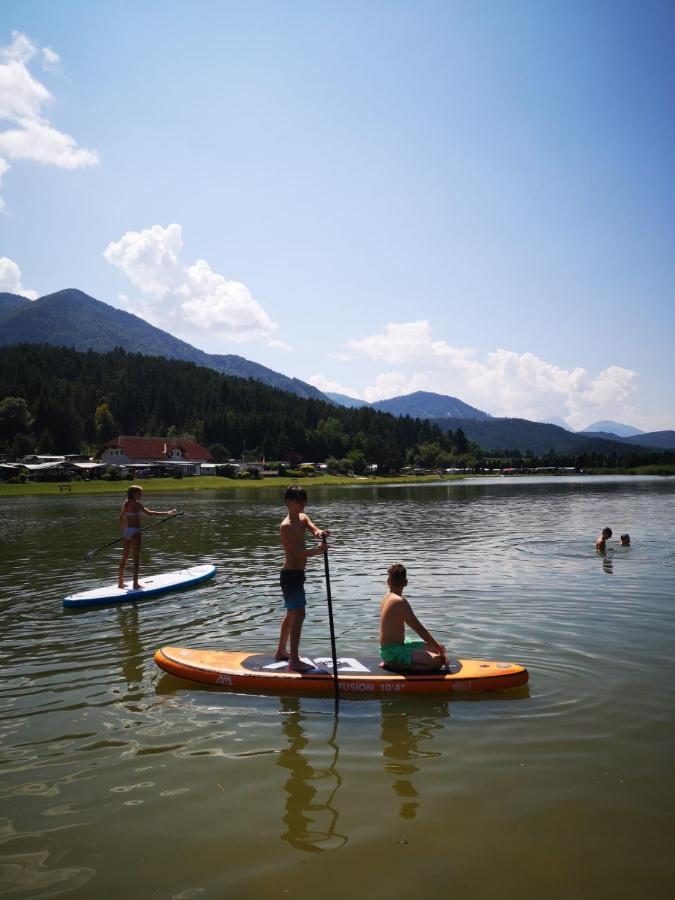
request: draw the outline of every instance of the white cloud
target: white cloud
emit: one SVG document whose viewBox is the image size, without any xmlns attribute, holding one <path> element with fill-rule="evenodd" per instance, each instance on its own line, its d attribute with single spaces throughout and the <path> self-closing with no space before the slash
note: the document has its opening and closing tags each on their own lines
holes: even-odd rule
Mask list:
<svg viewBox="0 0 675 900">
<path fill-rule="evenodd" d="M 0 189 L 2 185 L 2 179 L 5 174 L 9 171 L 10 167 L 6 161 L 0 157 Z M 2 212 L 5 207 L 5 203 L 0 195 L 0 212 Z"/>
<path fill-rule="evenodd" d="M 23 33 L 13 30 L 12 33 L 12 43 L 5 47 L 0 47 L 0 60 L 4 60 L 8 62 L 15 62 L 26 63 L 35 55 L 36 49 L 28 37 Z"/>
<path fill-rule="evenodd" d="M 79 147 L 76 140 L 69 135 L 56 129 L 45 116 L 43 108 L 54 100 L 48 89 L 29 72 L 27 65 L 38 51 L 26 35 L 17 31 L 12 31 L 12 44 L 0 48 L 0 121 L 11 123 L 12 127 L 0 133 L 0 175 L 6 173 L 9 167 L 6 160 L 30 160 L 61 168 L 72 169 L 98 164 L 98 155 L 95 151 Z M 53 69 L 59 64 L 59 56 L 50 48 L 42 48 L 44 67 Z"/>
<path fill-rule="evenodd" d="M 21 284 L 21 271 L 18 265 L 12 260 L 6 257 L 0 257 L 0 292 L 7 292 L 17 294 L 25 297 L 31 300 L 37 299 L 38 295 L 37 291 L 25 289 Z"/>
<path fill-rule="evenodd" d="M 397 368 L 381 374 L 362 392 L 366 399 L 373 401 L 424 390 L 455 396 L 496 416 L 520 417 L 535 420 L 556 416 L 566 419 L 572 427 L 581 427 L 592 418 L 617 418 L 635 415 L 629 400 L 636 387 L 637 372 L 613 365 L 593 376 L 582 368 L 564 369 L 542 360 L 533 353 L 517 353 L 500 348 L 480 359 L 474 349 L 453 347 L 445 341 L 433 339 L 430 325 L 426 320 L 408 323 L 389 323 L 381 333 L 348 342 L 348 348 L 378 362 L 383 362 Z"/>
<path fill-rule="evenodd" d="M 318 373 L 310 376 L 307 380 L 308 382 L 323 392 L 340 393 L 356 399 L 361 399 L 360 392 L 353 388 L 341 384 L 335 381 L 328 379 L 320 373 Z"/>
<path fill-rule="evenodd" d="M 275 348 L 288 352 L 292 350 L 291 345 L 279 339 L 272 339 L 268 341 L 268 346 Z"/>
<path fill-rule="evenodd" d="M 44 69 L 48 71 L 58 71 L 60 67 L 60 62 L 61 62 L 59 54 L 49 47 L 42 47 L 42 64 Z"/>
<path fill-rule="evenodd" d="M 127 309 L 165 328 L 168 318 L 174 320 L 174 327 L 188 327 L 237 342 L 262 339 L 275 346 L 286 349 L 287 345 L 272 336 L 277 327 L 243 283 L 227 279 L 213 270 L 204 259 L 186 266 L 180 258 L 183 246 L 181 225 L 171 224 L 165 228 L 157 224 L 140 232 L 126 232 L 119 241 L 110 243 L 104 252 L 106 260 L 123 271 L 142 296 L 135 304 L 125 298 Z"/>
<path fill-rule="evenodd" d="M 52 127 L 48 122 L 25 118 L 17 120 L 21 127 L 0 132 L 0 152 L 11 159 L 31 160 L 65 169 L 74 169 L 97 164 L 98 157 L 95 151 L 78 147 L 77 142 L 70 136 Z"/>
</svg>

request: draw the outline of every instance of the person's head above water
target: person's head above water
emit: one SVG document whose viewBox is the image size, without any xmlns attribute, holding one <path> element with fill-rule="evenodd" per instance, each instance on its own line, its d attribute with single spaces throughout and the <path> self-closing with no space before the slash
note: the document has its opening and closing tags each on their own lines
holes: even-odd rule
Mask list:
<svg viewBox="0 0 675 900">
<path fill-rule="evenodd" d="M 627 533 L 620 535 L 620 541 L 621 545 L 625 546 L 629 546 L 630 544 L 630 535 Z"/>
<path fill-rule="evenodd" d="M 602 533 L 603 538 L 611 538 L 612 536 L 612 529 L 608 527 L 604 527 L 606 528 L 603 528 Z"/>
</svg>

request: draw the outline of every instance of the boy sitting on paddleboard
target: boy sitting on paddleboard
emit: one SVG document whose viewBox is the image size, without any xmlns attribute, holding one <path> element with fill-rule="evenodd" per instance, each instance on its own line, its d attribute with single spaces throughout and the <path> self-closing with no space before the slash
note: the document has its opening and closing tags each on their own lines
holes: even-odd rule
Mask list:
<svg viewBox="0 0 675 900">
<path fill-rule="evenodd" d="M 307 496 L 304 489 L 296 485 L 291 485 L 286 489 L 284 499 L 289 512 L 280 525 L 280 536 L 285 555 L 283 566 L 280 575 L 280 582 L 286 610 L 286 614 L 281 626 L 278 648 L 275 655 L 276 660 L 288 660 L 288 671 L 304 672 L 310 670 L 314 667 L 302 662 L 299 656 L 299 644 L 305 613 L 306 600 L 304 587 L 306 562 L 308 558 L 326 553 L 323 538 L 330 536 L 330 531 L 319 529 L 304 512 Z M 305 534 L 306 530 L 322 542 L 318 548 L 307 550 L 305 546 Z M 287 648 L 290 640 L 290 654 Z"/>
<path fill-rule="evenodd" d="M 120 513 L 119 520 L 124 540 L 122 558 L 119 568 L 118 588 L 125 588 L 124 575 L 127 561 L 131 551 L 133 562 L 133 590 L 140 590 L 143 586 L 138 582 L 139 568 L 139 559 L 141 543 L 141 535 L 140 514 L 143 513 L 150 516 L 168 516 L 175 515 L 176 510 L 164 511 L 152 511 L 141 504 L 142 488 L 136 485 L 131 485 L 127 491 L 127 499 L 124 503 Z"/>
<path fill-rule="evenodd" d="M 381 666 L 386 669 L 425 672 L 434 671 L 448 665 L 446 650 L 417 619 L 408 601 L 403 597 L 402 592 L 407 584 L 407 573 L 403 564 L 397 563 L 389 566 L 387 583 L 389 590 L 382 599 L 380 615 L 380 648 Z M 405 627 L 406 623 L 423 640 L 415 641 L 405 638 Z"/>
</svg>

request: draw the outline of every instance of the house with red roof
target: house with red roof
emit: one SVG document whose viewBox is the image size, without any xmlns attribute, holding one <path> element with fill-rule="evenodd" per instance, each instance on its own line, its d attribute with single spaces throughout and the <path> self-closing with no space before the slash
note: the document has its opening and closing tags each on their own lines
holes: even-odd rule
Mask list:
<svg viewBox="0 0 675 900">
<path fill-rule="evenodd" d="M 116 465 L 130 469 L 139 474 L 148 469 L 148 474 L 156 474 L 179 471 L 185 475 L 201 475 L 203 464 L 213 463 L 213 458 L 207 449 L 190 439 L 181 438 L 142 437 L 121 435 L 101 447 L 100 457 L 102 462 L 109 465 Z"/>
</svg>

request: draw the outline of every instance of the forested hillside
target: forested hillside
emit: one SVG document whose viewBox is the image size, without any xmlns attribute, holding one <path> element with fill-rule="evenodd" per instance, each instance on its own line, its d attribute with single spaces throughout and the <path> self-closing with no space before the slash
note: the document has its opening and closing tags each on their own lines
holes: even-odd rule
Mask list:
<svg viewBox="0 0 675 900">
<path fill-rule="evenodd" d="M 118 434 L 165 436 L 187 434 L 206 446 L 222 445 L 221 455 L 241 456 L 244 447 L 251 457 L 285 460 L 294 455 L 299 460 L 322 461 L 331 456 L 340 459 L 351 456 L 357 466 L 375 462 L 383 472 L 402 467 L 418 447 L 431 445 L 448 457 L 471 450 L 462 432 L 445 434 L 432 422 L 385 414 L 366 408 L 337 407 L 321 400 L 305 399 L 254 381 L 225 376 L 192 363 L 130 353 L 118 349 L 108 353 L 84 352 L 44 345 L 21 345 L 0 348 L 0 452 L 17 455 L 39 449 L 42 453 L 91 451 Z"/>
<path fill-rule="evenodd" d="M 234 354 L 209 354 L 148 323 L 140 317 L 111 306 L 76 289 L 65 289 L 32 302 L 13 294 L 0 294 L 0 346 L 22 344 L 46 344 L 68 347 L 82 352 L 92 350 L 104 353 L 121 346 L 133 352 L 192 362 L 199 366 L 208 367 L 227 375 L 245 378 L 251 377 L 271 386 L 307 397 L 325 400 L 325 396 L 316 388 L 296 378 L 287 376 Z"/>
</svg>

